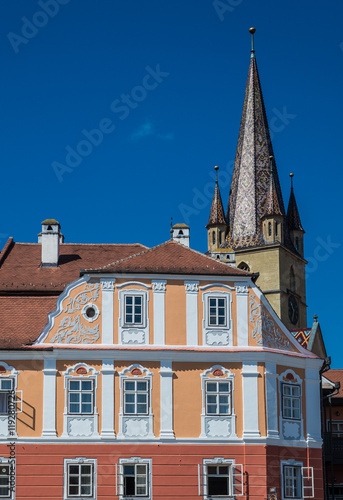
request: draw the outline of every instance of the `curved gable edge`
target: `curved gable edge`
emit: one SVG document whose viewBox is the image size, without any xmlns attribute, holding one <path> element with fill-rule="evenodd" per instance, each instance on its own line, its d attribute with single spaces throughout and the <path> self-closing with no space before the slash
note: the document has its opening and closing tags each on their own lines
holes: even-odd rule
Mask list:
<svg viewBox="0 0 343 500">
<path fill-rule="evenodd" d="M 89 275 L 85 275 L 80 278 L 74 281 L 67 285 L 63 292 L 58 296 L 56 304 L 56 309 L 52 312 L 48 313 L 48 321 L 46 325 L 43 329 L 36 341 L 32 344 L 34 345 L 43 344 L 50 331 L 53 327 L 55 322 L 55 318 L 64 310 L 62 305 L 64 300 L 70 295 L 71 291 L 78 287 L 81 283 L 87 283 L 91 277 Z"/>
<path fill-rule="evenodd" d="M 312 358 L 319 358 L 317 356 L 300 345 L 282 322 L 268 301 L 259 287 L 251 281 L 250 284 L 252 290 L 261 301 L 261 302 L 265 307 L 273 319 L 287 339 L 296 349 L 297 351 L 306 356 Z"/>
</svg>

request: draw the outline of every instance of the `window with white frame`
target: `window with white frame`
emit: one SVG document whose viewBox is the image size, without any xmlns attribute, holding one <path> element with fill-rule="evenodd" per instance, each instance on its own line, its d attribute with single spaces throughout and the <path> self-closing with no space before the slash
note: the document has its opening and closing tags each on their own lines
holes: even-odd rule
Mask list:
<svg viewBox="0 0 343 500">
<path fill-rule="evenodd" d="M 83 457 L 73 459 L 64 459 L 65 483 L 64 493 L 65 499 L 96 499 L 96 459 L 87 459 Z"/>
<path fill-rule="evenodd" d="M 8 414 L 8 404 L 9 394 L 13 389 L 13 379 L 11 378 L 0 378 L 0 414 L 4 415 Z"/>
<path fill-rule="evenodd" d="M 232 295 L 230 292 L 234 289 L 226 285 L 218 283 L 219 284 L 205 285 L 199 289 L 205 293 L 202 294 L 203 306 L 203 319 L 202 323 L 203 327 L 203 344 L 211 347 L 215 347 L 219 346 L 223 347 L 233 345 L 232 317 L 231 313 L 232 299 Z M 214 286 L 222 288 L 226 291 L 213 291 L 208 289 Z"/>
<path fill-rule="evenodd" d="M 227 323 L 227 297 L 222 297 L 208 296 L 208 327 L 226 327 Z"/>
<path fill-rule="evenodd" d="M 153 373 L 146 368 L 138 364 L 134 364 L 119 372 L 121 398 L 119 416 L 119 427 L 118 438 L 150 438 L 154 437 L 153 430 L 153 415 L 151 403 L 152 379 Z"/>
<path fill-rule="evenodd" d="M 227 380 L 207 380 L 205 384 L 206 398 L 206 415 L 231 415 L 231 381 Z"/>
<path fill-rule="evenodd" d="M 238 497 L 243 495 L 243 466 L 241 465 L 235 464 L 234 460 L 221 458 L 220 457 L 212 459 L 204 459 L 202 465 L 199 465 L 199 496 L 203 496 L 206 500 L 218 498 L 228 499 L 234 497 Z"/>
<path fill-rule="evenodd" d="M 139 326 L 143 324 L 143 306 L 144 296 L 141 294 L 127 295 L 129 294 L 125 295 L 124 314 L 124 324 L 130 326 L 137 325 Z"/>
<path fill-rule="evenodd" d="M 145 459 L 138 457 L 131 457 L 133 458 L 121 459 L 119 461 L 119 474 L 117 471 L 117 493 L 121 499 L 145 498 L 146 499 L 151 498 L 151 459 Z"/>
<path fill-rule="evenodd" d="M 149 411 L 149 380 L 145 380 L 137 379 L 133 380 L 127 379 L 124 382 L 124 415 L 148 415 Z"/>
<path fill-rule="evenodd" d="M 284 465 L 283 470 L 283 478 L 284 494 L 284 498 L 302 498 L 302 481 L 301 466 Z"/>
<path fill-rule="evenodd" d="M 236 417 L 234 413 L 234 403 L 233 399 L 234 385 L 234 374 L 226 368 L 220 365 L 214 365 L 201 374 L 202 395 L 201 432 L 200 438 L 208 438 L 222 440 L 226 438 L 231 438 L 236 437 Z"/>
<path fill-rule="evenodd" d="M 297 462 L 292 459 L 285 461 L 281 461 L 282 491 L 282 499 L 297 499 L 314 498 L 314 488 L 313 467 L 303 467 L 303 462 Z"/>
<path fill-rule="evenodd" d="M 94 380 L 90 378 L 75 378 L 77 377 L 68 379 L 68 414 L 93 414 L 94 410 Z"/>
<path fill-rule="evenodd" d="M 298 420 L 301 418 L 301 390 L 300 385 L 283 383 L 282 386 L 282 414 L 284 418 Z"/>
<path fill-rule="evenodd" d="M 0 457 L 0 498 L 14 499 L 15 483 L 15 464 L 13 459 L 11 459 Z"/>
</svg>

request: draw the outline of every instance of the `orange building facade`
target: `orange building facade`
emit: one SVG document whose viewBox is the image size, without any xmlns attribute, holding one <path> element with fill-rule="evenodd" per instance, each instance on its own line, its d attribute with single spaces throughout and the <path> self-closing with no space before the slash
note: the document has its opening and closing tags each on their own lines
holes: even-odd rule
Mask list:
<svg viewBox="0 0 343 500">
<path fill-rule="evenodd" d="M 58 222 L 44 220 L 41 243 L 28 245 L 8 242 L 0 257 L 2 279 L 0 305 L 6 317 L 2 330 L 0 360 L 0 498 L 25 499 L 40 497 L 46 499 L 212 499 L 323 498 L 319 372 L 323 361 L 300 346 L 279 319 L 249 273 L 212 259 L 172 240 L 151 249 L 137 245 L 70 245 L 62 243 Z M 7 276 L 17 276 L 16 281 L 10 282 Z"/>
</svg>

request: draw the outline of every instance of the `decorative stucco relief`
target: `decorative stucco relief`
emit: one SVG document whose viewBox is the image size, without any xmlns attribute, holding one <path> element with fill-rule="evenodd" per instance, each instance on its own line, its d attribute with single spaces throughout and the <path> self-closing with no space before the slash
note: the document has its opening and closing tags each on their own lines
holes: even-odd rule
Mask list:
<svg viewBox="0 0 343 500">
<path fill-rule="evenodd" d="M 84 305 L 91 301 L 95 301 L 99 298 L 99 293 L 100 283 L 88 283 L 84 285 L 84 290 L 78 293 L 74 298 L 70 297 L 64 309 L 64 312 L 70 314 L 74 313 L 82 309 Z"/>
<path fill-rule="evenodd" d="M 58 327 L 57 333 L 51 338 L 51 343 L 80 344 L 90 344 L 95 342 L 100 338 L 99 325 L 95 325 L 94 327 L 86 326 L 83 322 L 80 314 L 72 316 L 77 311 L 83 312 L 85 305 L 91 302 L 96 302 L 99 296 L 100 283 L 86 283 L 83 288 L 84 289 L 73 297 L 69 297 L 67 302 L 63 310 L 64 313 L 69 315 L 63 317 Z M 93 308 L 97 307 L 92 304 Z"/>
<path fill-rule="evenodd" d="M 56 335 L 51 339 L 51 343 L 63 343 L 88 344 L 96 342 L 99 338 L 99 325 L 96 325 L 94 328 L 85 326 L 82 322 L 79 314 L 75 317 L 64 317 L 61 322 Z"/>
<path fill-rule="evenodd" d="M 254 326 L 252 336 L 256 341 L 256 345 L 271 348 L 287 350 L 292 350 L 290 343 L 277 328 L 276 324 L 270 317 L 265 306 L 257 301 L 257 297 L 254 295 L 250 295 L 249 306 L 250 304 L 250 321 Z"/>
</svg>

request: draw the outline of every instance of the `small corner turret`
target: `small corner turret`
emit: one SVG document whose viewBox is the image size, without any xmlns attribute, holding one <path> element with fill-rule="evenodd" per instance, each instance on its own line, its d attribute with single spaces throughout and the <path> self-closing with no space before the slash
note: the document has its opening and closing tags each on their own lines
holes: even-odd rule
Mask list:
<svg viewBox="0 0 343 500">
<path fill-rule="evenodd" d="M 218 173 L 219 167 L 215 165 L 216 177 L 215 186 L 208 223 L 206 225 L 208 240 L 208 253 L 213 257 L 217 259 L 231 264 L 235 264 L 234 252 L 227 248 L 221 248 L 221 246 L 225 241 L 226 236 L 228 229 L 228 225 L 226 219 L 221 196 L 218 181 Z"/>
</svg>

